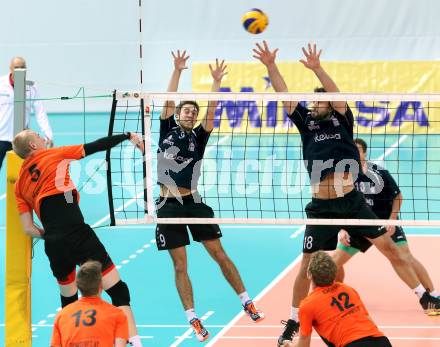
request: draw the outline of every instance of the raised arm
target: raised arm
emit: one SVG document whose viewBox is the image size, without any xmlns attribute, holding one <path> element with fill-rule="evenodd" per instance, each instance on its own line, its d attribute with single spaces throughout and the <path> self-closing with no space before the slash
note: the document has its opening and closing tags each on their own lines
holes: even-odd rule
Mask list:
<svg viewBox="0 0 440 347">
<path fill-rule="evenodd" d="M 211 92 L 219 92 L 222 78 L 228 73 L 226 71 L 227 65 L 225 65 L 223 60 L 219 63 L 218 59 L 216 59 L 216 64 L 214 69 L 210 63 L 209 66 L 213 79 L 213 82 Z M 201 123 L 203 127 L 206 132 L 210 132 L 213 130 L 214 124 L 215 110 L 217 106 L 217 101 L 208 101 L 208 108 L 206 114 Z"/>
<path fill-rule="evenodd" d="M 177 92 L 181 74 L 184 69 L 187 69 L 186 63 L 190 56 L 186 56 L 186 51 L 180 52 L 180 50 L 177 50 L 177 55 L 173 52 L 171 52 L 174 60 L 174 69 L 166 92 Z M 170 117 L 174 114 L 175 108 L 175 102 L 168 99 L 165 103 L 160 116 L 160 119 L 166 119 Z"/>
<path fill-rule="evenodd" d="M 316 44 L 313 44 L 313 47 L 309 42 L 307 49 L 303 47 L 302 50 L 306 59 L 301 59 L 300 62 L 307 68 L 313 71 L 321 83 L 324 89 L 328 92 L 339 92 L 340 90 L 332 79 L 322 67 L 320 63 L 320 57 L 322 50 L 317 51 Z M 342 101 L 333 101 L 331 103 L 333 108 L 338 112 L 344 115 L 346 111 L 347 106 L 346 102 Z"/>
<path fill-rule="evenodd" d="M 144 150 L 144 146 L 143 142 L 139 136 L 135 133 L 128 132 L 123 134 L 114 135 L 98 139 L 96 141 L 84 144 L 84 150 L 83 157 L 102 151 L 110 149 L 116 146 L 125 140 L 130 140 L 143 154 Z"/>
<path fill-rule="evenodd" d="M 254 54 L 253 57 L 257 59 L 266 66 L 272 86 L 276 92 L 287 93 L 288 89 L 286 84 L 275 62 L 276 56 L 278 48 L 271 52 L 266 41 L 263 41 L 263 45 L 256 44 L 257 49 L 253 49 Z M 290 114 L 294 111 L 298 103 L 297 101 L 284 101 L 283 104 L 287 112 Z"/>
</svg>

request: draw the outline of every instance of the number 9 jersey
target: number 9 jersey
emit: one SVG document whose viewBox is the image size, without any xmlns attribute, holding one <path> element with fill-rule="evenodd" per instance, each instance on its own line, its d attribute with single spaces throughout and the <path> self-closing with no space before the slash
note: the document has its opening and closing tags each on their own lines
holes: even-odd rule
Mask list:
<svg viewBox="0 0 440 347">
<path fill-rule="evenodd" d="M 316 331 L 328 346 L 344 346 L 354 341 L 367 337 L 380 337 L 384 335 L 369 317 L 368 312 L 361 300 L 359 294 L 352 288 L 342 283 L 335 282 L 332 285 L 324 287 L 316 287 L 301 303 L 299 308 L 300 336 L 311 336 L 313 326 Z"/>
</svg>

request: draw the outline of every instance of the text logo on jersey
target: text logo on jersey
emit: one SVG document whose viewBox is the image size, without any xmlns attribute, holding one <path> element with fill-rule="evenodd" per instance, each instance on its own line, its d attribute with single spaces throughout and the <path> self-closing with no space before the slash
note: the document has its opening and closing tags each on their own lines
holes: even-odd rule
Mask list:
<svg viewBox="0 0 440 347">
<path fill-rule="evenodd" d="M 315 142 L 319 142 L 332 139 L 339 140 L 341 140 L 341 135 L 340 133 L 332 134 L 322 133 L 320 134 L 315 134 L 314 139 Z"/>
<path fill-rule="evenodd" d="M 310 131 L 317 130 L 321 129 L 319 128 L 321 127 L 317 124 L 316 124 L 314 120 L 312 120 L 308 123 L 308 127 Z"/>
</svg>

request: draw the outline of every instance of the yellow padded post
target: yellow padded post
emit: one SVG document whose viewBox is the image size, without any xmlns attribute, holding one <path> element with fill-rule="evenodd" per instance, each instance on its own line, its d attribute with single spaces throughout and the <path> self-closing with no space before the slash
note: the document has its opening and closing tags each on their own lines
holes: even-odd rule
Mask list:
<svg viewBox="0 0 440 347">
<path fill-rule="evenodd" d="M 27 347 L 32 345 L 31 317 L 31 260 L 32 242 L 31 238 L 24 233 L 19 217 L 14 191 L 15 183 L 17 179 L 23 160 L 16 155 L 13 151 L 8 151 L 6 161 L 7 176 L 6 203 L 6 258 L 5 301 L 5 347 Z"/>
</svg>

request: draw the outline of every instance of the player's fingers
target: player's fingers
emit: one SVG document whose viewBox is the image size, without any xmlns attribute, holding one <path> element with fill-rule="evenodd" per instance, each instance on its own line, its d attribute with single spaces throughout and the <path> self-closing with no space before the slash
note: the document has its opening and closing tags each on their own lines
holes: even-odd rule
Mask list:
<svg viewBox="0 0 440 347">
<path fill-rule="evenodd" d="M 269 48 L 267 42 L 264 40 L 263 39 L 263 43 L 265 50 L 267 50 L 268 52 Z"/>
<path fill-rule="evenodd" d="M 302 51 L 305 57 L 308 58 L 309 58 L 309 54 L 304 47 L 302 47 Z"/>
<path fill-rule="evenodd" d="M 264 51 L 262 47 L 259 43 L 256 43 L 256 45 L 261 53 L 262 52 Z"/>
<path fill-rule="evenodd" d="M 174 52 L 172 50 L 171 53 L 174 59 L 176 59 L 177 58 Z"/>
</svg>

